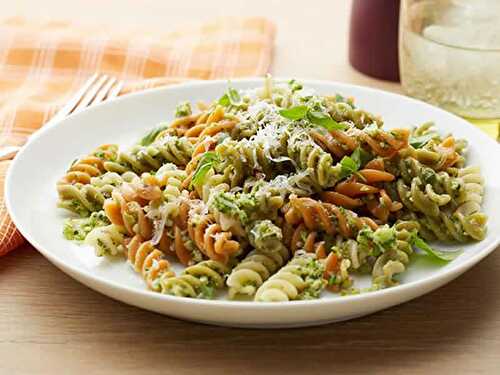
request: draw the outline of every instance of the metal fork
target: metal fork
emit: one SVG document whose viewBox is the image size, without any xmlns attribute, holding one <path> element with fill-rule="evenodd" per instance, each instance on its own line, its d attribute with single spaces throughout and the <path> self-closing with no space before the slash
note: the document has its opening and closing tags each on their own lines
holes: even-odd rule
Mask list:
<svg viewBox="0 0 500 375">
<path fill-rule="evenodd" d="M 73 113 L 79 112 L 85 108 L 116 97 L 120 92 L 123 87 L 123 81 L 119 80 L 113 77 L 96 73 L 91 76 L 63 108 L 62 108 L 43 126 L 44 128 L 52 126 L 62 119 Z M 23 146 L 7 146 L 9 147 L 0 148 L 0 161 L 12 159 Z"/>
</svg>

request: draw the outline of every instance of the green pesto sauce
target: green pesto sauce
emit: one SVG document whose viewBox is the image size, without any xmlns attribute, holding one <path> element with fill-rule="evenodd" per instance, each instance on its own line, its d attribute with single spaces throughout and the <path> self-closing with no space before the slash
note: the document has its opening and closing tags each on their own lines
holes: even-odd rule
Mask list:
<svg viewBox="0 0 500 375">
<path fill-rule="evenodd" d="M 322 291 L 327 283 L 327 281 L 323 279 L 323 275 L 324 269 L 322 263 L 312 258 L 305 266 L 301 267 L 300 272 L 301 276 L 307 285 L 297 298 L 302 299 L 318 299 Z"/>
<path fill-rule="evenodd" d="M 191 104 L 189 102 L 185 101 L 178 104 L 175 111 L 175 117 L 177 118 L 184 117 L 188 116 L 192 114 Z"/>
<path fill-rule="evenodd" d="M 97 227 L 104 226 L 110 224 L 109 219 L 105 216 L 104 211 L 101 211 L 92 213 L 90 217 L 85 218 L 67 219 L 64 224 L 63 230 L 63 234 L 66 239 L 79 242 L 84 241 L 86 237 L 90 231 Z"/>
</svg>

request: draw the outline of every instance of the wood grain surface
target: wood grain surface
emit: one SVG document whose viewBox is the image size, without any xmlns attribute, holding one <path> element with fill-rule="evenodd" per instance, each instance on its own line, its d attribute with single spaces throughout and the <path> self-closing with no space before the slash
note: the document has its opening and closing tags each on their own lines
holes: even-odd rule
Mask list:
<svg viewBox="0 0 500 375">
<path fill-rule="evenodd" d="M 432 293 L 405 304 L 356 320 L 312 328 L 280 330 L 249 330 L 214 327 L 176 320 L 117 302 L 90 290 L 59 271 L 29 245 L 25 246 L 0 259 L 0 374 L 213 374 L 378 374 L 443 374 L 500 374 L 500 252 L 494 253 L 460 278 Z M 272 71 L 275 75 L 327 79 L 362 84 L 394 91 L 400 90 L 398 85 L 368 78 L 354 71 L 347 63 L 347 41 L 350 1 L 337 0 L 281 1 L 274 0 L 154 1 L 79 1 L 45 0 L 42 7 L 36 1 L 19 0 L 2 5 L 2 16 L 53 16 L 87 22 L 107 22 L 120 27 L 162 27 L 224 15 L 264 15 L 274 20 L 278 28 L 274 63 Z"/>
</svg>

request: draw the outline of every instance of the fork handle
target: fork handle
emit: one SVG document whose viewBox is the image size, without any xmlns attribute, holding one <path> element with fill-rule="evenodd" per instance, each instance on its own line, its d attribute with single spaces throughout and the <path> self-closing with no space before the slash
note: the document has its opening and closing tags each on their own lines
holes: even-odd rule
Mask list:
<svg viewBox="0 0 500 375">
<path fill-rule="evenodd" d="M 22 148 L 19 146 L 6 146 L 8 147 L 1 148 L 0 151 L 0 161 L 3 161 L 13 159 L 17 153 Z"/>
</svg>

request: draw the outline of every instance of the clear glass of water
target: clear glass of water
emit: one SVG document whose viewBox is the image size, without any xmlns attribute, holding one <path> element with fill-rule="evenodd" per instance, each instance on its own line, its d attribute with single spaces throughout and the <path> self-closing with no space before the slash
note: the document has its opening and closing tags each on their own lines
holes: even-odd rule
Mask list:
<svg viewBox="0 0 500 375">
<path fill-rule="evenodd" d="M 462 116 L 479 119 L 500 118 L 500 0 L 401 0 L 399 50 L 401 80 L 403 87 L 407 94 L 436 105 Z"/>
</svg>

